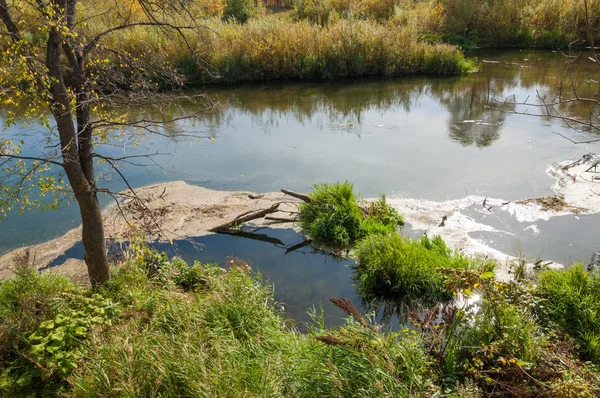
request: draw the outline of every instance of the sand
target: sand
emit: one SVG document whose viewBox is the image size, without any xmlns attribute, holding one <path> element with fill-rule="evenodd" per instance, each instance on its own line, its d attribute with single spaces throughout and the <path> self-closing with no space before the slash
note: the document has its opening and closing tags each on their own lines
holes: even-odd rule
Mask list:
<svg viewBox="0 0 600 398">
<path fill-rule="evenodd" d="M 286 211 L 294 211 L 297 200 L 278 192 L 259 194 L 242 191 L 217 191 L 190 185 L 182 181 L 176 181 L 163 184 L 153 185 L 138 189 L 136 193 L 144 200 L 144 204 L 152 213 L 153 217 L 141 217 L 140 205 L 132 201 L 125 201 L 118 206 L 114 204 L 107 207 L 103 212 L 106 238 L 122 241 L 130 240 L 138 231 L 130 225 L 141 226 L 151 241 L 158 238 L 163 240 L 176 239 L 211 234 L 210 230 L 244 213 L 267 208 L 278 202 L 285 202 L 280 207 L 281 211 L 277 216 L 290 217 Z M 0 281 L 13 274 L 12 265 L 14 253 L 29 249 L 37 267 L 41 268 L 50 263 L 80 240 L 81 227 L 68 231 L 63 237 L 26 248 L 14 250 L 0 257 Z M 65 264 L 50 268 L 52 272 L 65 273 L 84 283 L 87 279 L 87 270 L 82 260 L 69 259 Z M 265 222 L 258 219 L 255 223 L 260 224 Z"/>
</svg>

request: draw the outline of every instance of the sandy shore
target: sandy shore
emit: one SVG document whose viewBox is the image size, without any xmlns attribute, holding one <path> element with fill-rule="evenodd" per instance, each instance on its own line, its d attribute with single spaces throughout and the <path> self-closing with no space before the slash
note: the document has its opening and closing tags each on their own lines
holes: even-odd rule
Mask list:
<svg viewBox="0 0 600 398">
<path fill-rule="evenodd" d="M 593 165 L 600 162 L 600 158 L 594 155 L 585 155 L 580 159 L 562 162 L 548 167 L 548 174 L 557 179 L 553 189 L 557 196 L 546 198 L 536 198 L 513 202 L 506 202 L 502 199 L 471 196 L 461 199 L 439 202 L 400 197 L 388 198 L 389 203 L 397 209 L 414 229 L 424 231 L 429 236 L 440 235 L 452 249 L 461 250 L 470 255 L 478 255 L 494 259 L 499 263 L 498 274 L 499 278 L 508 278 L 507 266 L 515 257 L 492 248 L 485 243 L 471 237 L 470 233 L 479 231 L 500 232 L 485 224 L 476 221 L 467 213 L 474 210 L 486 213 L 505 212 L 521 223 L 532 222 L 566 214 L 591 214 L 600 212 L 600 191 L 597 171 Z M 148 186 L 137 190 L 138 196 L 144 199 L 143 204 L 133 201 L 124 201 L 118 206 L 114 204 L 104 210 L 106 238 L 127 242 L 142 230 L 151 239 L 180 239 L 211 234 L 210 230 L 243 214 L 267 208 L 278 202 L 283 202 L 276 216 L 290 218 L 290 211 L 295 211 L 297 200 L 279 192 L 258 194 L 242 191 L 217 191 L 190 185 L 182 181 Z M 59 238 L 27 248 L 35 258 L 35 265 L 41 268 L 52 262 L 80 240 L 81 230 L 77 227 Z M 68 259 L 64 264 L 51 268 L 52 272 L 65 273 L 84 283 L 87 279 L 87 272 L 82 260 Z M 11 266 L 14 254 L 26 249 L 19 249 L 0 256 L 0 281 L 13 274 Z M 290 223 L 273 225 L 277 227 L 296 227 Z M 261 219 L 252 222 L 261 226 L 266 222 Z"/>
<path fill-rule="evenodd" d="M 283 211 L 277 214 L 286 217 L 286 210 L 295 211 L 295 199 L 278 192 L 259 194 L 242 191 L 217 191 L 190 185 L 182 181 L 178 181 L 141 188 L 135 191 L 144 201 L 143 206 L 133 201 L 125 201 L 118 206 L 114 203 L 103 211 L 106 238 L 121 241 L 131 240 L 142 229 L 151 240 L 161 235 L 162 240 L 180 239 L 192 236 L 200 236 L 210 234 L 210 230 L 244 213 L 267 208 L 278 202 L 286 202 L 279 207 Z M 28 249 L 35 260 L 35 265 L 40 268 L 50 263 L 79 241 L 81 234 L 81 227 L 72 230 L 59 238 L 26 248 L 14 250 L 0 257 L 0 281 L 13 274 L 12 265 L 14 254 Z M 59 272 L 67 274 L 82 282 L 87 281 L 87 270 L 82 260 L 68 259 L 64 264 L 51 268 L 52 272 Z M 259 224 L 264 221 L 256 220 Z"/>
</svg>

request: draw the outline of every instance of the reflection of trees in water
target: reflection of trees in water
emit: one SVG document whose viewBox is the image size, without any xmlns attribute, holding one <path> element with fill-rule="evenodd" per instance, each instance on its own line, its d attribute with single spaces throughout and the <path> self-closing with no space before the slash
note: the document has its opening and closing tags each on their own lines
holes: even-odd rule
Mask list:
<svg viewBox="0 0 600 398">
<path fill-rule="evenodd" d="M 218 93 L 221 103 L 227 101 L 230 105 L 219 113 L 206 116 L 214 122 L 220 118 L 236 113 L 248 114 L 256 124 L 267 131 L 291 118 L 302 125 L 309 122 L 316 124 L 322 129 L 360 134 L 360 127 L 366 113 L 373 112 L 388 112 L 396 107 L 408 113 L 423 97 L 430 97 L 438 101 L 450 114 L 448 125 L 450 138 L 464 145 L 488 146 L 499 137 L 499 133 L 504 117 L 501 113 L 487 110 L 480 104 L 489 96 L 488 80 L 482 75 L 474 75 L 469 77 L 437 79 L 411 78 L 388 80 L 363 81 L 358 83 L 338 82 L 326 85 L 294 83 L 270 88 L 250 88 L 243 90 L 234 90 L 234 95 L 219 91 Z M 476 123 L 462 123 L 466 120 L 476 120 Z"/>
<path fill-rule="evenodd" d="M 483 104 L 498 91 L 494 81 L 483 78 L 485 76 L 474 76 L 462 85 L 449 88 L 445 87 L 436 92 L 436 87 L 432 86 L 433 97 L 438 99 L 449 113 L 448 132 L 450 138 L 464 146 L 476 145 L 478 147 L 485 147 L 490 145 L 500 137 L 500 132 L 506 116 L 503 112 L 486 109 Z"/>
<path fill-rule="evenodd" d="M 514 53 L 496 54 L 489 58 L 499 63 L 484 63 L 483 72 L 455 78 L 409 77 L 394 79 L 375 79 L 341 80 L 333 82 L 286 82 L 281 84 L 229 86 L 212 87 L 204 91 L 221 105 L 210 112 L 201 114 L 192 121 L 184 121 L 168 126 L 173 134 L 190 130 L 203 131 L 210 137 L 218 137 L 220 131 L 235 124 L 240 115 L 249 117 L 253 124 L 260 127 L 265 133 L 284 128 L 291 121 L 303 125 L 317 126 L 324 130 L 360 135 L 364 126 L 366 113 L 383 113 L 398 110 L 408 112 L 424 98 L 433 98 L 449 113 L 447 124 L 449 138 L 465 146 L 475 145 L 479 147 L 489 146 L 499 138 L 506 115 L 498 111 L 486 109 L 481 105 L 491 98 L 503 99 L 516 92 L 534 95 L 537 88 L 544 95 L 555 96 L 562 82 L 565 91 L 570 83 L 566 58 L 559 54 L 518 52 Z M 159 104 L 122 109 L 133 119 L 151 118 L 161 120 L 200 110 L 207 105 L 202 101 L 192 103 L 181 100 L 166 107 Z M 570 115 L 583 116 L 589 115 L 588 107 L 580 103 L 562 104 L 560 111 Z M 590 68 L 576 68 L 573 75 L 576 82 L 590 81 Z M 598 87 L 591 82 L 583 87 L 588 91 Z"/>
</svg>

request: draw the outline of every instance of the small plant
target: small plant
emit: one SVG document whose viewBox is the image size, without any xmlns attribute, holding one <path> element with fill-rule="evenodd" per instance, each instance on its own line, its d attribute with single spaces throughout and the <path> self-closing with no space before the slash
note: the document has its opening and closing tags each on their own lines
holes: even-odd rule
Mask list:
<svg viewBox="0 0 600 398">
<path fill-rule="evenodd" d="M 403 225 L 404 221 L 397 211 L 387 204 L 383 195 L 379 200 L 368 204 L 365 209 L 359 205 L 359 199 L 355 193 L 352 184 L 346 183 L 326 184 L 316 185 L 308 195 L 312 202 L 300 204 L 299 209 L 299 223 L 304 232 L 316 241 L 343 248 L 349 248 L 358 240 L 370 234 L 382 234 L 395 231 L 398 225 Z"/>
</svg>

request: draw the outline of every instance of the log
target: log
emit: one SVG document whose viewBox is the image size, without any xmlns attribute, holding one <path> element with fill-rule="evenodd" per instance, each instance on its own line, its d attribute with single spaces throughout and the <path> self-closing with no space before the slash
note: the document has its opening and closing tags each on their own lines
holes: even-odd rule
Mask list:
<svg viewBox="0 0 600 398">
<path fill-rule="evenodd" d="M 303 201 L 306 203 L 311 203 L 312 201 L 310 197 L 306 195 L 292 191 L 284 189 L 281 189 L 281 192 L 287 195 L 294 197 Z"/>
<path fill-rule="evenodd" d="M 295 218 L 276 217 L 273 216 L 265 216 L 265 220 L 273 221 L 286 222 L 292 222 L 292 223 L 297 221 L 297 219 Z"/>
<path fill-rule="evenodd" d="M 235 219 L 226 223 L 210 229 L 211 232 L 220 232 L 229 230 L 234 228 L 244 223 L 255 219 L 262 218 L 269 214 L 277 212 L 278 208 L 281 203 L 279 202 L 274 204 L 269 208 L 252 212 L 242 216 L 239 216 Z"/>
</svg>

